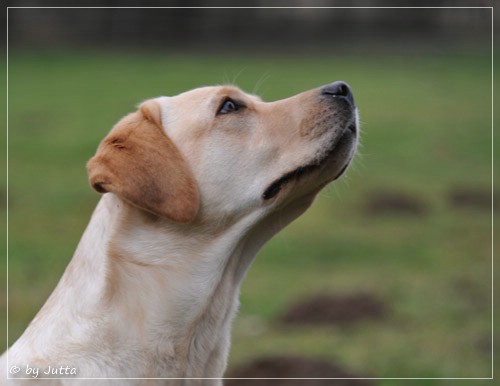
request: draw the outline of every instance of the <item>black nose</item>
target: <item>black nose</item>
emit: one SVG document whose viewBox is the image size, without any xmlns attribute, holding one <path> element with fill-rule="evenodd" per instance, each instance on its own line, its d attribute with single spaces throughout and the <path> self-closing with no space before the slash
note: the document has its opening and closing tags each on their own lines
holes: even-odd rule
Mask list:
<svg viewBox="0 0 500 386">
<path fill-rule="evenodd" d="M 350 86 L 346 83 L 342 81 L 336 81 L 321 88 L 321 93 L 324 95 L 330 95 L 338 97 L 345 97 L 348 101 L 354 105 L 354 99 L 351 90 Z"/>
</svg>

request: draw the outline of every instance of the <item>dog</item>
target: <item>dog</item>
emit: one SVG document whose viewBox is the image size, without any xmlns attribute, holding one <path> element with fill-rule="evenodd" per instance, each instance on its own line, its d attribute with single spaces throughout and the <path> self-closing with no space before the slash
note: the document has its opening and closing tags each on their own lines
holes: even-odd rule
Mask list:
<svg viewBox="0 0 500 386">
<path fill-rule="evenodd" d="M 171 97 L 159 97 L 142 102 L 136 111 L 122 118 L 101 142 L 94 157 L 87 163 L 90 185 L 102 195 L 71 261 L 54 291 L 24 333 L 0 360 L 1 382 L 10 384 L 77 385 L 221 385 L 229 351 L 231 326 L 239 305 L 239 288 L 253 258 L 265 242 L 306 210 L 323 187 L 343 174 L 355 154 L 359 135 L 358 113 L 350 86 L 338 81 L 283 100 L 268 103 L 231 85 L 199 88 Z"/>
</svg>

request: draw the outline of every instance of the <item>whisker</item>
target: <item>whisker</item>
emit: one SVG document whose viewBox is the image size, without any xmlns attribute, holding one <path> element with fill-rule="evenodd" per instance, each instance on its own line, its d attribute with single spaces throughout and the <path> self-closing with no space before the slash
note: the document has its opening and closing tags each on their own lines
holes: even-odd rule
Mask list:
<svg viewBox="0 0 500 386">
<path fill-rule="evenodd" d="M 256 94 L 258 93 L 260 88 L 264 82 L 268 80 L 270 77 L 270 72 L 268 71 L 262 75 L 258 80 L 255 85 L 252 91 L 252 94 Z"/>
</svg>

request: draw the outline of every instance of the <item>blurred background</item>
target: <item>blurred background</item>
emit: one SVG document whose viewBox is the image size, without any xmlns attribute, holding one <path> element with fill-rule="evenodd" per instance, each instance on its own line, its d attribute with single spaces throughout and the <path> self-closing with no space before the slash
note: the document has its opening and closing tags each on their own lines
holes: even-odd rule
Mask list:
<svg viewBox="0 0 500 386">
<path fill-rule="evenodd" d="M 443 8 L 159 9 L 113 7 L 159 5 L 158 1 L 89 1 L 81 5 L 111 7 L 85 9 L 11 8 L 3 16 L 8 25 L 8 136 L 9 187 L 2 181 L 0 196 L 9 200 L 9 345 L 21 334 L 56 285 L 75 248 L 99 198 L 89 187 L 84 165 L 113 124 L 145 98 L 175 94 L 198 86 L 232 83 L 271 102 L 340 79 L 351 84 L 362 120 L 361 149 L 347 175 L 324 191 L 309 211 L 276 237 L 258 255 L 247 276 L 241 292 L 241 310 L 235 323 L 227 377 L 272 377 L 479 378 L 492 376 L 492 198 L 498 196 L 498 183 L 492 184 L 492 8 Z M 492 6 L 491 1 L 365 1 L 355 3 L 364 6 Z M 314 381 L 314 385 L 406 385 L 409 381 L 361 380 Z M 280 6 L 352 6 L 350 1 L 281 1 Z M 8 6 L 59 6 L 64 1 L 7 1 Z M 455 386 L 456 380 L 428 379 L 418 384 Z M 170 1 L 169 6 L 203 6 L 203 1 Z M 0 296 L 2 311 L 7 312 L 6 296 Z M 227 385 L 246 385 L 245 381 L 227 381 Z M 2 335 L 0 340 L 5 348 L 8 338 Z M 268 5 L 263 1 L 254 1 L 252 5 Z"/>
</svg>

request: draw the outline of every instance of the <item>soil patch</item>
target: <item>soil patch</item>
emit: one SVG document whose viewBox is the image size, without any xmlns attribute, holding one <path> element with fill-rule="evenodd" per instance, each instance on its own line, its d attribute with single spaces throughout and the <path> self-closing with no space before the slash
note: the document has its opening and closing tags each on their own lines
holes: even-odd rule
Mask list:
<svg viewBox="0 0 500 386">
<path fill-rule="evenodd" d="M 319 295 L 300 302 L 294 305 L 282 316 L 281 321 L 286 324 L 303 325 L 338 325 L 344 327 L 357 322 L 365 320 L 379 320 L 384 318 L 388 311 L 388 307 L 384 302 L 373 295 L 366 293 L 356 293 L 345 295 Z"/>
<path fill-rule="evenodd" d="M 425 215 L 428 211 L 428 207 L 422 200 L 407 194 L 396 192 L 376 192 L 371 194 L 366 206 L 366 214 L 371 216 L 390 215 L 395 215 L 416 216 Z"/>
<path fill-rule="evenodd" d="M 483 211 L 492 211 L 492 198 L 491 191 L 486 189 L 470 188 L 458 188 L 453 190 L 449 194 L 449 201 L 452 206 L 456 208 L 468 208 Z"/>
<path fill-rule="evenodd" d="M 265 358 L 257 359 L 247 364 L 241 366 L 228 373 L 225 377 L 232 378 L 362 378 L 363 376 L 354 374 L 329 361 L 304 357 L 292 356 L 276 356 Z M 374 385 L 373 381 L 360 379 L 337 379 L 299 380 L 279 379 L 257 380 L 253 379 L 247 380 L 236 379 L 230 380 L 229 379 L 224 382 L 224 386 L 370 386 Z"/>
<path fill-rule="evenodd" d="M 7 193 L 6 189 L 2 188 L 0 188 L 0 204 L 2 209 L 5 209 L 7 205 Z M 12 194 L 10 198 L 12 201 Z"/>
</svg>

